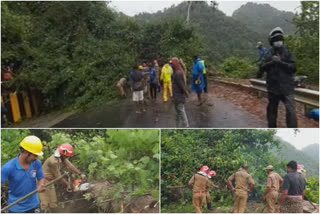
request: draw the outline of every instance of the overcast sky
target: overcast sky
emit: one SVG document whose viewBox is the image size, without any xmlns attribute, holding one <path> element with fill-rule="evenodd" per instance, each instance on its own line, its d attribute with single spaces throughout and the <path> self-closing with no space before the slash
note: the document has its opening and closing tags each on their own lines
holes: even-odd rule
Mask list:
<svg viewBox="0 0 320 214">
<path fill-rule="evenodd" d="M 294 145 L 297 149 L 301 149 L 311 144 L 319 144 L 319 131 L 318 129 L 306 128 L 304 129 L 299 129 L 300 131 L 295 135 L 293 129 L 278 129 L 276 135 L 280 137 L 291 144 Z"/>
<path fill-rule="evenodd" d="M 133 16 L 137 14 L 142 12 L 146 12 L 153 13 L 176 4 L 177 5 L 183 1 L 155 1 L 151 0 L 143 1 L 129 1 L 115 0 L 111 2 L 111 6 L 117 10 L 122 12 L 129 16 Z M 262 4 L 269 4 L 274 7 L 280 10 L 287 11 L 295 12 L 300 5 L 300 1 L 252 1 Z M 226 14 L 226 15 L 231 16 L 233 12 L 237 9 L 242 5 L 250 1 L 223 1 L 217 1 L 219 4 L 218 8 Z"/>
</svg>

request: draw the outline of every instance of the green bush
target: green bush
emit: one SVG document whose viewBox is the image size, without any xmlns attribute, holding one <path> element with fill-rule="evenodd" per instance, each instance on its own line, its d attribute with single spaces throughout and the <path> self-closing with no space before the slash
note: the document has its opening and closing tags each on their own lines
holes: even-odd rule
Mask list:
<svg viewBox="0 0 320 214">
<path fill-rule="evenodd" d="M 219 67 L 219 74 L 227 77 L 238 78 L 248 78 L 254 76 L 257 70 L 257 67 L 250 63 L 249 59 L 245 58 L 231 57 L 224 60 L 224 61 Z"/>
<path fill-rule="evenodd" d="M 307 180 L 306 190 L 306 194 L 305 194 L 307 198 L 313 202 L 318 204 L 319 202 L 319 177 L 308 177 Z"/>
</svg>

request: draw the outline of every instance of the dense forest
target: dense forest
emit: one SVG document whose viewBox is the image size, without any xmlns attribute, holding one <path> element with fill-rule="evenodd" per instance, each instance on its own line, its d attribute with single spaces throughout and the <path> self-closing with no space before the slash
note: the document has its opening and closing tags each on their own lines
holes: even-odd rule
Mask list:
<svg viewBox="0 0 320 214">
<path fill-rule="evenodd" d="M 250 63 L 257 58 L 257 51 L 255 47 L 257 41 L 266 41 L 267 36 L 259 30 L 255 31 L 246 25 L 254 19 L 268 26 L 270 19 L 266 16 L 256 19 L 256 13 L 252 13 L 252 19 L 229 17 L 219 10 L 219 5 L 215 2 L 184 2 L 153 14 L 144 13 L 134 17 L 130 17 L 116 11 L 106 2 L 1 2 L 1 61 L 2 71 L 8 66 L 13 67 L 13 78 L 3 85 L 5 90 L 33 90 L 38 91 L 42 98 L 42 109 L 51 110 L 57 108 L 71 107 L 78 108 L 104 103 L 117 98 L 115 84 L 119 78 L 127 75 L 134 65 L 145 60 L 159 59 L 161 64 L 167 61 L 170 57 L 177 56 L 183 58 L 190 72 L 193 55 L 201 55 L 206 61 L 209 69 L 223 75 L 239 78 L 253 77 L 258 67 Z M 319 2 L 301 2 L 301 13 L 297 14 L 290 20 L 291 15 L 272 9 L 280 24 L 285 29 L 296 28 L 296 33 L 288 36 L 286 40 L 289 46 L 297 60 L 297 74 L 303 74 L 308 75 L 311 82 L 318 83 L 318 6 Z M 271 8 L 261 4 L 253 6 L 258 11 L 270 12 Z M 238 10 L 238 14 L 250 6 L 246 5 Z M 185 21 L 190 7 L 189 22 Z"/>
<path fill-rule="evenodd" d="M 273 165 L 276 171 L 283 177 L 286 172 L 286 163 L 289 162 L 273 151 L 275 148 L 280 152 L 283 146 L 279 139 L 275 138 L 276 130 L 162 130 L 161 135 L 161 190 L 162 210 L 166 212 L 192 212 L 193 208 L 191 203 L 192 193 L 189 188 L 173 189 L 167 188 L 170 186 L 182 186 L 187 184 L 192 175 L 198 171 L 202 165 L 208 165 L 210 169 L 215 170 L 217 175 L 212 179 L 214 183 L 223 189 L 213 189 L 210 191 L 213 203 L 213 207 L 218 207 L 220 212 L 228 212 L 232 204 L 232 193 L 226 187 L 227 178 L 245 164 L 249 164 L 249 172 L 256 183 L 254 189 L 250 194 L 249 200 L 258 202 L 261 201 L 261 196 L 264 192 L 267 178 L 265 167 L 269 165 Z M 318 176 L 314 177 L 308 175 L 307 196 L 318 204 L 319 191 L 318 184 Z M 312 170 L 307 167 L 307 171 Z"/>
<path fill-rule="evenodd" d="M 140 130 L 136 129 L 118 130 L 83 130 L 79 129 L 67 130 L 39 130 L 35 129 L 29 130 L 24 129 L 8 130 L 1 130 L 1 163 L 2 165 L 12 158 L 16 157 L 19 151 L 19 144 L 24 137 L 30 135 L 36 135 L 41 139 L 44 145 L 44 156 L 39 160 L 43 163 L 47 158 L 53 154 L 58 145 L 67 142 L 71 144 L 74 148 L 74 154 L 70 159 L 75 166 L 88 177 L 87 182 L 103 182 L 107 181 L 113 185 L 113 189 L 105 190 L 95 201 L 95 205 L 102 207 L 106 205 L 103 201 L 98 199 L 108 196 L 115 200 L 122 198 L 121 192 L 126 191 L 131 192 L 125 197 L 125 201 L 136 195 L 140 195 L 151 194 L 155 200 L 159 200 L 159 130 Z M 115 213 L 121 210 L 114 210 Z M 2 192 L 2 197 L 5 193 L 6 192 Z"/>
</svg>

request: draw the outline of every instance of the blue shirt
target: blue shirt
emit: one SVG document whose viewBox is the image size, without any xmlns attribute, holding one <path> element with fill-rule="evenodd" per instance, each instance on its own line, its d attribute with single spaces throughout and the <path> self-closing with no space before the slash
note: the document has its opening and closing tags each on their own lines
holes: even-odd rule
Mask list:
<svg viewBox="0 0 320 214">
<path fill-rule="evenodd" d="M 1 183 L 5 182 L 8 178 L 9 190 L 9 197 L 8 204 L 10 204 L 36 189 L 37 187 L 37 180 L 44 178 L 41 161 L 37 160 L 33 161 L 29 166 L 28 170 L 23 169 L 21 165 L 20 165 L 18 161 L 18 157 L 17 157 L 10 160 L 1 167 Z M 33 195 L 13 206 L 8 211 L 15 212 L 24 212 L 29 210 L 35 208 L 41 204 L 37 193 Z"/>
<path fill-rule="evenodd" d="M 258 47 L 259 55 L 259 60 L 257 61 L 261 61 L 264 56 L 268 50 L 268 49 L 264 47 L 260 47 L 259 49 Z"/>
<path fill-rule="evenodd" d="M 150 79 L 150 83 L 157 83 L 155 82 L 156 78 L 156 72 L 155 68 L 151 68 L 149 74 Z"/>
</svg>

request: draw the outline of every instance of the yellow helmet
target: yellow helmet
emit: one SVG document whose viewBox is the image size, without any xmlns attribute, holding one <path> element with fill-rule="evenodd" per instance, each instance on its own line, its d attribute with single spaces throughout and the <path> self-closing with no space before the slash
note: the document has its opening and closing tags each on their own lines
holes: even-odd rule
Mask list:
<svg viewBox="0 0 320 214">
<path fill-rule="evenodd" d="M 38 137 L 34 136 L 27 136 L 21 141 L 20 146 L 27 151 L 31 153 L 36 155 L 41 156 L 43 155 L 42 148 L 43 150 L 43 146 L 41 141 Z"/>
<path fill-rule="evenodd" d="M 138 67 L 139 70 L 142 70 L 143 68 L 142 64 L 141 66 L 140 64 Z"/>
</svg>

